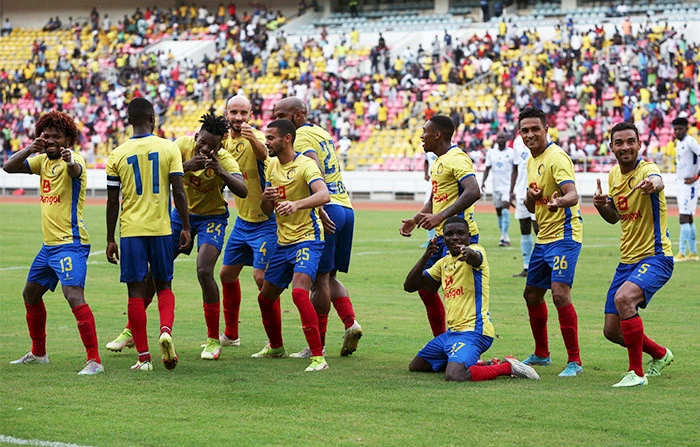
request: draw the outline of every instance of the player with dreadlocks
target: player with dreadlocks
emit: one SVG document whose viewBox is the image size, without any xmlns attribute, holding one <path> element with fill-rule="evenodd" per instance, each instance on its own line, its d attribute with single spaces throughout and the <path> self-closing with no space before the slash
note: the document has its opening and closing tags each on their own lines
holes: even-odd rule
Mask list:
<svg viewBox="0 0 700 447">
<path fill-rule="evenodd" d="M 240 197 L 247 197 L 247 189 L 236 161 L 226 150 L 221 149 L 222 139 L 227 130 L 228 124 L 224 117 L 205 113 L 200 120 L 202 125 L 198 133 L 193 136 L 180 137 L 175 142 L 181 151 L 184 171 L 184 186 L 188 202 L 188 209 L 193 239 L 196 235 L 198 248 L 197 263 L 197 276 L 202 289 L 204 315 L 208 331 L 207 341 L 201 354 L 201 359 L 214 360 L 218 359 L 221 353 L 219 338 L 220 305 L 219 289 L 213 275 L 213 270 L 222 249 L 229 215 L 228 206 L 223 194 L 223 187 L 228 187 L 231 192 Z M 173 245 L 176 256 L 180 253 L 190 254 L 191 246 L 185 250 L 179 250 L 179 236 L 182 226 L 178 213 L 174 209 L 171 215 Z M 114 340 L 107 344 L 107 350 L 120 352 L 125 346 L 129 347 L 134 344 L 129 326 Z"/>
<path fill-rule="evenodd" d="M 87 363 L 78 375 L 93 375 L 104 371 L 98 351 L 98 344 L 93 313 L 84 298 L 84 290 L 90 244 L 90 239 L 82 219 L 87 179 L 84 158 L 72 149 L 77 143 L 79 133 L 71 116 L 65 113 L 53 110 L 43 115 L 37 121 L 35 130 L 37 136 L 29 146 L 12 156 L 4 166 L 6 173 L 40 174 L 43 245 L 32 264 L 23 293 L 26 312 L 26 319 L 32 344 L 31 351 L 11 364 L 49 364 L 49 357 L 46 352 L 46 309 L 42 298 L 48 290 L 54 291 L 60 280 L 64 295 L 69 304 L 76 319 L 79 332 L 87 353 Z M 29 158 L 33 153 L 39 155 Z"/>
</svg>

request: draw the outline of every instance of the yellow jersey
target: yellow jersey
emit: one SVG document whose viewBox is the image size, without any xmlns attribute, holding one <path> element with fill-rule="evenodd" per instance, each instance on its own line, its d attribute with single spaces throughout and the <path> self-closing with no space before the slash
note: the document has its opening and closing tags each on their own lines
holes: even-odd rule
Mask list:
<svg viewBox="0 0 700 447">
<path fill-rule="evenodd" d="M 620 245 L 621 255 L 621 262 L 627 264 L 634 264 L 647 257 L 657 255 L 672 256 L 672 246 L 667 225 L 667 209 L 665 195 L 663 190 L 656 194 L 645 195 L 634 187 L 647 177 L 661 174 L 657 165 L 640 159 L 634 170 L 626 174 L 621 173 L 619 165 L 615 165 L 609 173 L 608 181 L 609 189 L 608 196 L 617 210 L 620 218 L 622 233 Z"/>
<path fill-rule="evenodd" d="M 267 221 L 270 217 L 263 213 L 260 208 L 260 204 L 265 183 L 265 171 L 267 166 L 268 160 L 262 161 L 257 160 L 250 142 L 242 136 L 234 138 L 229 134 L 229 138 L 223 142 L 223 146 L 234 158 L 238 165 L 249 193 L 245 199 L 234 195 L 239 217 L 244 220 L 250 222 L 262 222 Z M 263 133 L 253 128 L 253 132 L 256 138 L 263 143 L 265 142 L 265 137 Z"/>
<path fill-rule="evenodd" d="M 330 195 L 330 203 L 340 205 L 347 208 L 353 208 L 343 180 L 337 155 L 334 143 L 329 133 L 324 129 L 318 126 L 307 123 L 297 129 L 294 144 L 295 151 L 304 154 L 314 151 L 322 165 L 322 173 Z"/>
<path fill-rule="evenodd" d="M 87 174 L 83 157 L 75 151 L 73 155 L 74 162 L 83 167 L 80 177 L 73 179 L 68 175 L 66 163 L 60 158 L 51 161 L 45 153 L 25 160 L 25 165 L 30 173 L 40 175 L 41 195 L 42 231 L 44 245 L 53 246 L 68 244 L 75 244 L 90 245 L 90 239 L 83 221 L 83 212 L 87 179 Z"/>
<path fill-rule="evenodd" d="M 120 215 L 120 237 L 149 236 L 162 236 L 171 234 L 170 209 L 170 187 L 169 176 L 174 175 L 184 176 L 180 148 L 171 141 L 149 134 L 132 137 L 109 154 L 106 166 L 107 182 L 108 186 L 120 186 L 122 195 L 122 207 Z"/>
<path fill-rule="evenodd" d="M 468 247 L 482 255 L 482 264 L 478 267 L 474 267 L 464 261 L 457 260 L 459 256 L 447 255 L 439 260 L 431 267 L 425 271 L 433 280 L 441 282 L 448 329 L 456 332 L 473 331 L 491 337 L 495 337 L 495 332 L 489 312 L 489 288 L 490 270 L 484 248 L 477 244 L 472 244 Z"/>
<path fill-rule="evenodd" d="M 454 203 L 463 191 L 460 182 L 464 179 L 470 176 L 475 176 L 472 161 L 469 156 L 465 153 L 457 146 L 453 145 L 446 153 L 440 156 L 434 161 L 430 170 L 430 174 L 432 189 L 432 213 L 438 214 Z M 469 225 L 469 230 L 472 237 L 479 235 L 478 227 L 474 219 L 474 213 L 475 207 L 473 203 L 472 205 L 462 212 L 457 215 L 465 218 Z M 436 233 L 439 237 L 443 235 L 443 222 L 436 229 Z"/>
<path fill-rule="evenodd" d="M 536 202 L 535 207 L 536 220 L 540 228 L 536 242 L 542 244 L 554 242 L 561 240 L 572 240 L 582 243 L 582 220 L 579 203 L 569 208 L 561 208 L 554 212 L 550 212 L 546 206 L 555 190 L 561 198 L 562 194 L 560 187 L 564 184 L 571 183 L 575 185 L 574 168 L 571 159 L 559 146 L 550 142 L 545 151 L 536 157 L 530 157 L 527 163 L 528 185 L 538 187 L 542 192 L 542 198 Z"/>
<path fill-rule="evenodd" d="M 294 159 L 283 166 L 277 158 L 271 158 L 266 173 L 267 185 L 277 187 L 279 192 L 279 201 L 296 201 L 311 196 L 310 186 L 314 181 L 323 180 L 320 170 L 314 160 L 298 153 Z M 323 228 L 317 208 L 300 210 L 289 216 L 275 215 L 278 227 L 278 245 L 288 245 L 306 241 L 324 241 Z"/>
<path fill-rule="evenodd" d="M 199 215 L 228 215 L 228 205 L 222 193 L 226 183 L 211 169 L 200 169 L 202 170 L 185 172 L 183 182 L 188 202 L 188 214 Z M 177 139 L 175 143 L 180 149 L 183 163 L 189 160 L 195 156 L 196 139 L 192 136 L 185 136 Z M 220 164 L 229 174 L 240 174 L 239 165 L 227 150 L 222 149 L 216 154 Z"/>
</svg>

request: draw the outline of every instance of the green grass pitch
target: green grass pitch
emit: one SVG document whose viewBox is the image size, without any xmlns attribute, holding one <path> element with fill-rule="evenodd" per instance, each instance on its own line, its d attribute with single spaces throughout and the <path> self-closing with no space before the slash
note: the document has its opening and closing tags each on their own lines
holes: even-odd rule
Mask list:
<svg viewBox="0 0 700 447">
<path fill-rule="evenodd" d="M 115 354 L 100 348 L 106 373 L 93 377 L 76 376 L 85 359 L 74 318 L 60 292 L 46 295 L 48 347 L 51 365 L 8 365 L 30 348 L 21 293 L 29 266 L 42 242 L 38 200 L 36 205 L 0 204 L 0 380 L 0 435 L 95 446 L 384 445 L 497 445 L 584 446 L 695 445 L 699 442 L 700 354 L 700 280 L 700 263 L 679 263 L 670 282 L 655 297 L 649 309 L 641 312 L 648 335 L 672 349 L 677 360 L 645 388 L 611 389 L 627 368 L 627 351 L 605 340 L 602 334 L 604 298 L 618 260 L 619 229 L 592 215 L 585 216 L 583 245 L 572 298 L 578 312 L 584 374 L 576 378 L 558 378 L 566 359 L 555 310 L 548 295 L 553 366 L 538 369 L 543 379 L 538 382 L 503 378 L 484 383 L 445 383 L 441 374 L 408 374 L 407 364 L 431 335 L 420 297 L 402 291 L 404 276 L 419 256 L 426 235 L 421 229 L 409 240 L 398 235 L 399 220 L 411 214 L 402 212 L 358 211 L 351 273 L 340 277 L 351 291 L 351 298 L 365 334 L 354 356 L 339 358 L 343 326 L 332 309 L 327 339 L 329 371 L 304 374 L 305 359 L 260 360 L 249 357 L 266 343 L 250 268 L 242 273 L 241 348 L 226 348 L 218 362 L 200 361 L 200 345 L 206 337 L 199 286 L 196 279 L 194 256 L 177 259 L 173 284 L 177 304 L 174 337 L 180 360 L 177 369 L 167 372 L 157 360 L 152 374 L 133 374 L 128 369 L 136 360 L 134 349 Z M 532 353 L 533 345 L 522 295 L 524 279 L 510 277 L 522 268 L 516 224 L 511 227 L 512 248 L 498 248 L 495 212 L 477 215 L 491 267 L 491 312 L 498 336 L 485 358 L 512 354 L 521 359 Z M 106 263 L 104 206 L 86 206 L 85 218 L 93 243 L 85 295 L 94 312 L 101 347 L 120 332 L 126 321 L 126 286 L 119 283 L 118 267 Z M 287 291 L 282 297 L 285 344 L 290 352 L 305 347 L 298 314 Z M 157 352 L 157 310 L 148 310 L 150 350 Z M 669 218 L 674 242 L 678 234 L 678 218 Z"/>
</svg>

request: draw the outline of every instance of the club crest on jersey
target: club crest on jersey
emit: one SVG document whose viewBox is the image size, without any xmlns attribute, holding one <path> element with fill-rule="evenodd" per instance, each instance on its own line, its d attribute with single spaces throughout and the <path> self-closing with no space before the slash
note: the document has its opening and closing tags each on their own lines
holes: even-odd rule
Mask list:
<svg viewBox="0 0 700 447">
<path fill-rule="evenodd" d="M 437 174 L 442 174 L 444 169 L 444 167 L 442 163 L 439 163 L 437 166 L 436 170 Z"/>
<path fill-rule="evenodd" d="M 636 182 L 634 177 L 630 177 L 630 178 L 627 183 L 627 185 L 629 188 L 630 189 L 634 189 L 635 186 L 637 182 Z"/>
<path fill-rule="evenodd" d="M 238 143 L 237 143 L 234 149 L 234 151 L 238 154 L 239 154 L 243 151 L 244 147 L 244 142 L 240 142 Z"/>
<path fill-rule="evenodd" d="M 537 168 L 537 172 L 539 176 L 542 176 L 544 172 L 544 164 L 540 164 Z"/>
<path fill-rule="evenodd" d="M 213 168 L 207 168 L 204 173 L 205 177 L 208 179 L 210 179 L 214 177 L 215 176 L 215 172 Z"/>
<path fill-rule="evenodd" d="M 59 165 L 61 164 L 57 164 L 51 167 L 50 174 L 54 176 L 60 173 L 61 166 Z"/>
<path fill-rule="evenodd" d="M 294 179 L 296 174 L 296 170 L 293 168 L 291 168 L 286 174 L 287 179 L 291 181 L 292 180 Z"/>
</svg>

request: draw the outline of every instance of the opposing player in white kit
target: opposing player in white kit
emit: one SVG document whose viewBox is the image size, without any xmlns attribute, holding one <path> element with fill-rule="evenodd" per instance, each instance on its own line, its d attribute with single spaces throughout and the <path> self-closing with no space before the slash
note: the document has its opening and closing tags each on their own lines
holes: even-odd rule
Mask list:
<svg viewBox="0 0 700 447">
<path fill-rule="evenodd" d="M 424 172 L 424 177 L 427 183 L 426 193 L 426 197 L 423 204 L 427 204 L 431 197 L 432 189 L 432 184 L 430 175 L 430 171 L 435 160 L 437 159 L 437 155 L 431 152 L 427 152 L 425 155 Z M 428 243 L 435 237 L 436 231 L 434 228 L 430 230 L 426 230 L 427 234 L 427 241 L 420 247 L 426 247 L 430 244 Z"/>
<path fill-rule="evenodd" d="M 514 154 L 513 149 L 507 147 L 507 135 L 502 131 L 497 134 L 497 146 L 488 150 L 485 160 L 485 169 L 481 187 L 483 192 L 485 190 L 486 182 L 490 172 L 493 171 L 492 183 L 493 185 L 493 201 L 498 219 L 498 225 L 501 232 L 499 246 L 511 246 L 508 232 L 510 220 L 509 207 L 511 206 L 509 193 Z"/>
<path fill-rule="evenodd" d="M 523 257 L 523 270 L 519 273 L 512 276 L 515 277 L 527 277 L 530 258 L 534 245 L 532 230 L 537 234 L 539 230 L 535 218 L 535 214 L 528 211 L 524 204 L 524 202 L 527 192 L 527 161 L 530 156 L 530 151 L 524 143 L 522 137 L 518 136 L 514 141 L 513 146 L 514 155 L 510 186 L 510 201 L 515 204 L 515 216 L 519 223 L 521 237 L 520 244 Z"/>
<path fill-rule="evenodd" d="M 674 258 L 675 262 L 692 261 L 700 260 L 697 253 L 696 242 L 696 228 L 693 218 L 697 207 L 700 172 L 700 146 L 694 138 L 687 134 L 689 121 L 685 118 L 676 118 L 672 123 L 674 135 L 677 141 L 676 148 L 676 166 L 677 200 L 680 217 L 680 233 L 679 254 Z"/>
</svg>

